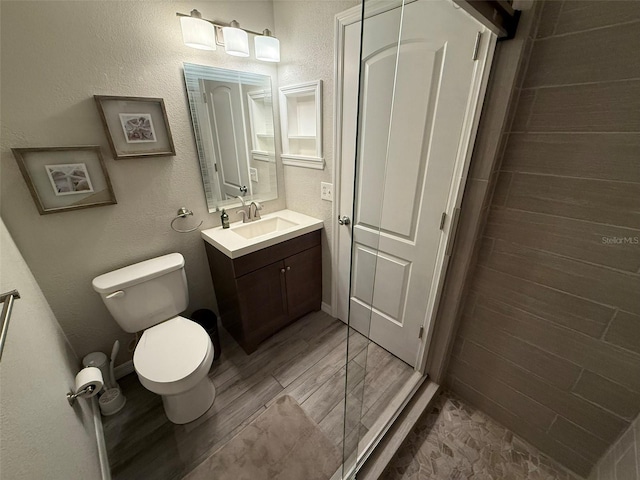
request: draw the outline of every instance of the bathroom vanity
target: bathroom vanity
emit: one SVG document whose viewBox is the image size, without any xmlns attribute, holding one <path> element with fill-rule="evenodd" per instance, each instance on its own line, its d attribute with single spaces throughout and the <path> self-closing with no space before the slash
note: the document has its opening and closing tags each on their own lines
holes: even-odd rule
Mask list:
<svg viewBox="0 0 640 480">
<path fill-rule="evenodd" d="M 320 235 L 323 225 L 321 220 L 287 210 L 283 210 L 246 224 L 239 222 L 231 225 L 229 229 L 216 228 L 202 231 L 222 324 L 247 353 L 255 351 L 259 344 L 279 330 L 307 313 L 320 309 L 322 289 L 322 267 Z"/>
</svg>

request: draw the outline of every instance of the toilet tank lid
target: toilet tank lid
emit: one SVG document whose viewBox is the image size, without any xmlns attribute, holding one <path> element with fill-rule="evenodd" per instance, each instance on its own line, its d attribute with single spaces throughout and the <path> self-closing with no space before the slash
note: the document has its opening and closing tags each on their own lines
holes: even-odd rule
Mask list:
<svg viewBox="0 0 640 480">
<path fill-rule="evenodd" d="M 182 255 L 178 253 L 172 253 L 163 256 L 151 259 L 131 265 L 122 268 L 99 276 L 93 279 L 92 284 L 95 291 L 99 293 L 109 293 L 135 285 L 183 268 L 185 263 Z"/>
</svg>

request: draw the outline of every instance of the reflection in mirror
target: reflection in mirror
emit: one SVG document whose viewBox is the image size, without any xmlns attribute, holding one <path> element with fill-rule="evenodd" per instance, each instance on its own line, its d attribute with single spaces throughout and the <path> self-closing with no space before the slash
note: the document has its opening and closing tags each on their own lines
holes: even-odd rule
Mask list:
<svg viewBox="0 0 640 480">
<path fill-rule="evenodd" d="M 271 81 L 270 76 L 185 63 L 184 68 L 185 80 L 207 204 L 210 212 L 240 205 L 239 195 L 247 201 L 264 201 L 277 199 L 277 186 L 274 141 L 274 122 Z"/>
</svg>

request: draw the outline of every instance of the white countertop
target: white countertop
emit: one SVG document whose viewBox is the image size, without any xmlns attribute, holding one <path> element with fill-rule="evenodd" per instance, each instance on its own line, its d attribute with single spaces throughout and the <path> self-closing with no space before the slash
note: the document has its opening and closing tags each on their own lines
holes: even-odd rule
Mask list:
<svg viewBox="0 0 640 480">
<path fill-rule="evenodd" d="M 218 227 L 200 231 L 203 239 L 229 257 L 233 259 L 291 239 L 323 228 L 323 221 L 300 213 L 285 209 L 262 216 L 263 221 L 273 217 L 278 217 L 296 224 L 288 229 L 272 232 L 249 239 L 235 232 L 233 228 L 260 222 L 259 220 L 245 224 L 241 221 L 232 223 L 228 229 Z"/>
</svg>

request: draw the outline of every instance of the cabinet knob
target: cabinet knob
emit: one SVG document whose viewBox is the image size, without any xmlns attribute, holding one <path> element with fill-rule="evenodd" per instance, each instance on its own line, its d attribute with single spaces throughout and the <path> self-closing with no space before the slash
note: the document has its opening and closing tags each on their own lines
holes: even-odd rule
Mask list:
<svg viewBox="0 0 640 480">
<path fill-rule="evenodd" d="M 290 271 L 291 269 L 290 265 L 289 267 L 288 265 L 286 268 L 287 271 Z"/>
<path fill-rule="evenodd" d="M 285 269 L 283 268 L 279 271 L 283 274 L 285 273 Z"/>
</svg>

